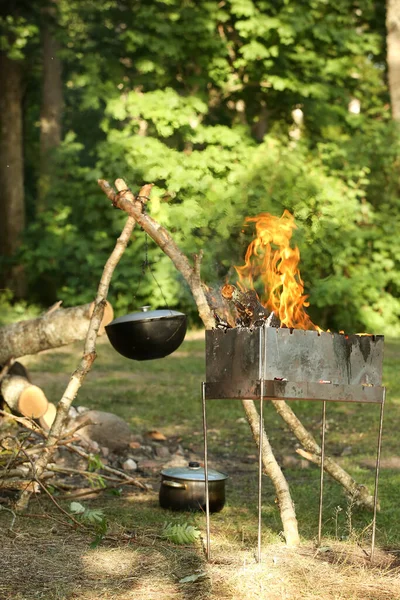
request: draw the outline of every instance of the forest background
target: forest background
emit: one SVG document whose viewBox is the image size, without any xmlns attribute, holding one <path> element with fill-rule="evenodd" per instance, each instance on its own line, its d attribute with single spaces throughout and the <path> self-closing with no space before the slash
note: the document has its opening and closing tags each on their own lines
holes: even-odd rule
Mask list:
<svg viewBox="0 0 400 600">
<path fill-rule="evenodd" d="M 0 9 L 0 133 L 0 304 L 3 321 L 35 312 L 31 305 L 48 305 L 60 299 L 67 306 L 92 301 L 102 269 L 121 229 L 124 215 L 110 209 L 97 185 L 97 179 L 123 177 L 136 192 L 144 181 L 156 183 L 147 210 L 171 232 L 185 254 L 204 249 L 203 278 L 212 287 L 234 279 L 233 265 L 241 264 L 253 230 L 243 226 L 245 217 L 267 211 L 280 216 L 285 208 L 294 214 L 297 226 L 293 240 L 301 249 L 301 274 L 310 300 L 309 316 L 323 328 L 400 335 L 400 133 L 400 0 L 356 0 L 215 0 L 3 0 Z M 167 257 L 150 242 L 148 251 L 153 273 L 141 276 L 147 241 L 138 229 L 114 276 L 109 298 L 118 314 L 145 305 L 178 307 L 196 319 L 196 310 L 189 292 Z"/>
</svg>

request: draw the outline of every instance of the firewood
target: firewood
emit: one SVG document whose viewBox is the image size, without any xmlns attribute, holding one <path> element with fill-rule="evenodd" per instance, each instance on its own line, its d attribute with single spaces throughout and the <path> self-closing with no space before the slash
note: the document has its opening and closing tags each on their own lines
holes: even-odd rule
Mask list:
<svg viewBox="0 0 400 600">
<path fill-rule="evenodd" d="M 258 296 L 255 290 L 250 290 L 242 291 L 231 284 L 225 284 L 220 291 L 223 298 L 233 303 L 238 316 L 236 325 L 242 327 L 249 327 L 260 326 L 264 324 L 275 327 L 279 327 L 280 323 L 277 317 L 260 303 Z"/>
<path fill-rule="evenodd" d="M 48 401 L 42 389 L 30 383 L 28 379 L 22 376 L 9 374 L 4 377 L 0 385 L 0 392 L 4 400 L 11 410 L 19 413 L 26 417 L 35 418 L 42 417 L 48 409 Z"/>
</svg>

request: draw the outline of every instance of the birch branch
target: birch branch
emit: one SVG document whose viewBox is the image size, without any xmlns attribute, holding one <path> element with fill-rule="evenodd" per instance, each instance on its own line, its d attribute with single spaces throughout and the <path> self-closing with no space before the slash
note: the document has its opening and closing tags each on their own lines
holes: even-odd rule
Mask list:
<svg viewBox="0 0 400 600">
<path fill-rule="evenodd" d="M 58 405 L 55 419 L 51 427 L 44 447 L 33 466 L 33 478 L 38 482 L 53 455 L 67 419 L 69 409 L 77 394 L 96 357 L 96 340 L 103 318 L 109 287 L 113 273 L 126 248 L 135 225 L 134 218 L 128 217 L 122 232 L 104 268 L 99 284 L 92 314 L 90 320 L 81 361 L 72 376 Z M 24 510 L 29 502 L 31 491 L 25 490 L 21 495 L 17 505 L 18 510 Z"/>
</svg>

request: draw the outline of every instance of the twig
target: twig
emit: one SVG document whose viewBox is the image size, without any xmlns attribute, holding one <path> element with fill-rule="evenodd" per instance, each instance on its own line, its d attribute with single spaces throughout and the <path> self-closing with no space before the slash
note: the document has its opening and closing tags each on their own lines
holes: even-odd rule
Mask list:
<svg viewBox="0 0 400 600">
<path fill-rule="evenodd" d="M 47 309 L 43 314 L 44 315 L 48 315 L 54 312 L 60 308 L 63 302 L 62 300 L 59 300 Z"/>
<path fill-rule="evenodd" d="M 67 437 L 71 437 L 80 429 L 88 425 L 93 424 L 93 422 L 89 417 L 85 417 L 84 419 L 74 426 L 67 430 L 63 432 L 62 437 L 61 435 L 60 440 L 65 438 Z"/>
<path fill-rule="evenodd" d="M 57 502 L 52 494 L 51 494 L 40 480 L 36 478 L 36 482 L 46 494 L 57 508 L 61 512 L 65 515 L 71 520 L 79 527 L 84 529 L 87 530 L 87 527 L 86 527 L 81 523 L 74 518 L 71 514 L 64 510 L 62 506 Z"/>
<path fill-rule="evenodd" d="M 120 473 L 115 470 L 118 474 L 123 476 L 117 478 L 95 472 L 96 471 L 91 471 L 76 469 L 68 467 L 61 467 L 52 464 L 48 464 L 47 469 L 56 473 L 74 474 L 83 476 L 88 478 L 101 477 L 106 480 L 115 481 L 121 481 L 121 479 L 126 479 L 125 474 Z M 136 481 L 132 478 L 128 477 L 128 481 Z M 102 467 L 103 470 L 106 465 Z"/>
<path fill-rule="evenodd" d="M 118 476 L 127 480 L 132 484 L 142 489 L 147 490 L 146 486 L 139 481 L 131 477 L 124 472 L 114 468 L 110 467 L 107 465 L 102 465 L 102 469 L 107 472 Z M 90 454 L 78 447 L 74 446 L 72 444 L 67 446 L 68 448 L 82 457 L 87 459 L 90 458 Z"/>
<path fill-rule="evenodd" d="M 0 415 L 11 419 L 22 425 L 26 428 L 36 433 L 40 433 L 44 437 L 46 437 L 46 434 L 40 425 L 39 425 L 33 420 L 28 417 L 19 417 L 13 414 L 0 409 Z"/>
</svg>

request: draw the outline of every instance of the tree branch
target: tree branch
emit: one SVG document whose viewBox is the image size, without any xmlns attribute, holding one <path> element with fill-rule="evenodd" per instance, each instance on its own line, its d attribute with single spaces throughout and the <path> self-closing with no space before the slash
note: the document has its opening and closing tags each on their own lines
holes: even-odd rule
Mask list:
<svg viewBox="0 0 400 600">
<path fill-rule="evenodd" d="M 33 479 L 39 481 L 41 476 L 52 457 L 68 415 L 68 411 L 96 357 L 96 340 L 103 317 L 110 283 L 114 270 L 123 254 L 131 236 L 135 223 L 134 218 L 128 217 L 122 232 L 104 268 L 100 281 L 86 337 L 82 358 L 76 370 L 72 375 L 64 393 L 58 405 L 55 419 L 50 429 L 45 445 L 33 466 Z M 24 491 L 21 495 L 17 505 L 18 510 L 24 510 L 27 506 L 31 495 L 31 491 Z"/>
<path fill-rule="evenodd" d="M 170 259 L 189 285 L 191 292 L 196 303 L 199 314 L 206 329 L 212 329 L 215 325 L 215 321 L 208 303 L 204 288 L 200 278 L 201 253 L 195 258 L 194 267 L 190 264 L 187 258 L 176 244 L 167 230 L 162 227 L 143 211 L 143 205 L 127 187 L 123 179 L 117 179 L 115 183 L 118 193 L 114 192 L 108 181 L 99 180 L 99 185 L 113 204 L 135 218 L 138 223 L 143 229 L 159 246 Z M 284 532 L 287 544 L 293 546 L 299 543 L 296 515 L 287 482 L 274 456 L 266 434 L 264 434 L 263 443 L 265 442 L 262 459 L 265 471 L 273 481 L 278 499 Z M 243 400 L 242 404 L 254 438 L 258 446 L 259 418 L 253 400 Z"/>
</svg>

